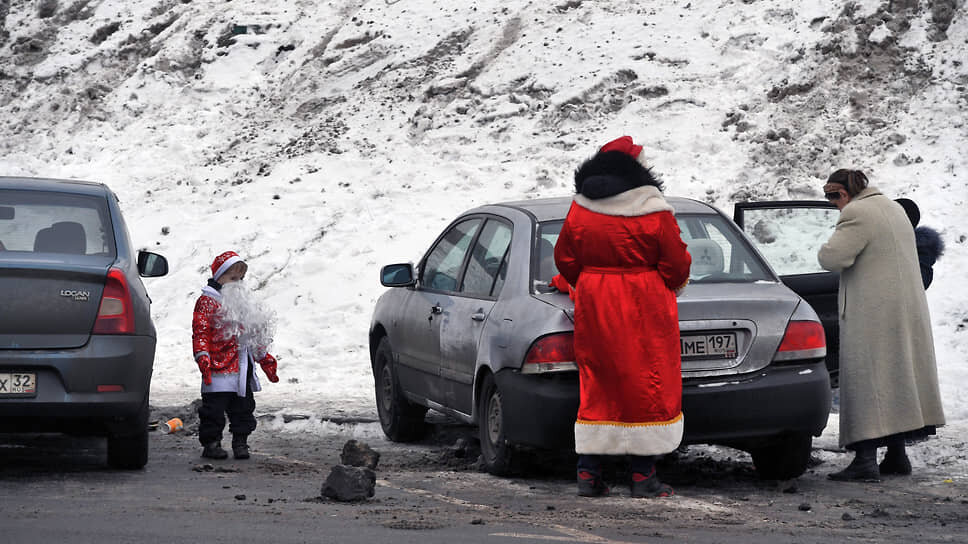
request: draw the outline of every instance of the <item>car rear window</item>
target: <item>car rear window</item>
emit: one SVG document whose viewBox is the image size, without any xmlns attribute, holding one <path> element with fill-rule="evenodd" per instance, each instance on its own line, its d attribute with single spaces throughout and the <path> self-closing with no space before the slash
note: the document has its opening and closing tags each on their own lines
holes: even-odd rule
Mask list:
<svg viewBox="0 0 968 544">
<path fill-rule="evenodd" d="M 116 249 L 112 225 L 106 199 L 102 197 L 43 191 L 15 190 L 0 190 L 0 251 L 25 256 L 32 254 L 50 254 L 116 257 Z"/>
<path fill-rule="evenodd" d="M 733 223 L 718 215 L 704 214 L 683 214 L 677 216 L 682 238 L 687 245 L 692 259 L 689 282 L 700 283 L 774 281 L 773 277 L 753 251 Z M 538 227 L 536 246 L 533 256 L 534 276 L 537 281 L 546 284 L 558 272 L 554 262 L 553 252 L 563 221 L 543 222 Z"/>
<path fill-rule="evenodd" d="M 735 224 L 721 216 L 708 214 L 683 214 L 676 217 L 681 233 L 682 240 L 687 244 L 692 260 L 690 271 L 690 283 L 697 283 L 776 281 L 768 269 L 752 249 Z"/>
</svg>

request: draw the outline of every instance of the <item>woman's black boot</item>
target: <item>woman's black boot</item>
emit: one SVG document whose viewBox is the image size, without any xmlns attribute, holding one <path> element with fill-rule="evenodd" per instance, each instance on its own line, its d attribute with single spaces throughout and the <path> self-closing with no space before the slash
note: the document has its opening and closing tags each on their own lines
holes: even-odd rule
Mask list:
<svg viewBox="0 0 968 544">
<path fill-rule="evenodd" d="M 838 472 L 828 474 L 828 478 L 837 481 L 855 481 L 876 482 L 880 481 L 880 472 L 876 460 L 876 448 L 864 448 L 857 449 L 853 461 L 844 469 Z"/>
<path fill-rule="evenodd" d="M 912 472 L 912 467 L 909 459 L 906 453 L 904 439 L 896 439 L 889 441 L 886 454 L 879 466 L 880 475 L 910 475 Z"/>
</svg>

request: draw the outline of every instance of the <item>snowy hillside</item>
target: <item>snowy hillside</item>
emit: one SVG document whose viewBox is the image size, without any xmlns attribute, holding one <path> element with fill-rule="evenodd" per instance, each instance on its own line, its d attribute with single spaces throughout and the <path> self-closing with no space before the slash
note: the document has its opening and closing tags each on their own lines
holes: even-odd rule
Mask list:
<svg viewBox="0 0 968 544">
<path fill-rule="evenodd" d="M 259 0 L 11 0 L 0 2 L 0 123 L 0 173 L 102 180 L 118 193 L 136 244 L 168 256 L 173 271 L 165 278 L 146 280 L 160 337 L 152 395 L 159 404 L 186 403 L 197 397 L 199 380 L 190 356 L 190 312 L 215 254 L 233 248 L 250 262 L 249 277 L 280 315 L 276 351 L 282 380 L 260 394 L 260 409 L 374 415 L 366 336 L 381 264 L 413 260 L 456 213 L 483 202 L 570 194 L 572 169 L 600 144 L 623 133 L 636 137 L 673 194 L 702 199 L 729 210 L 735 201 L 771 198 L 819 198 L 822 181 L 835 167 L 861 167 L 888 195 L 911 197 L 921 205 L 923 222 L 942 231 L 948 246 L 929 291 L 945 404 L 950 421 L 968 421 L 968 317 L 964 284 L 968 166 L 968 91 L 968 11 L 963 0 L 927 1 L 726 0 L 709 2 L 581 0 L 533 1 L 353 0 L 266 2 Z"/>
</svg>

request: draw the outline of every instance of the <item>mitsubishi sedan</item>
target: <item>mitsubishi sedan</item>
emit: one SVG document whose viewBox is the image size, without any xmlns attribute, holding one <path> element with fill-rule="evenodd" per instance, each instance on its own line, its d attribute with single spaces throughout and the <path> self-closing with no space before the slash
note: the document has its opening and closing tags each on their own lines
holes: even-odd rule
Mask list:
<svg viewBox="0 0 968 544">
<path fill-rule="evenodd" d="M 4 307 L 0 313 L 0 432 L 66 432 L 107 437 L 107 462 L 114 468 L 137 469 L 146 465 L 148 454 L 149 389 L 157 336 L 149 314 L 150 300 L 140 278 L 167 274 L 167 261 L 160 255 L 133 249 L 115 194 L 103 184 L 77 181 L 0 177 L 0 298 Z"/>
<path fill-rule="evenodd" d="M 521 447 L 574 448 L 574 427 L 579 399 L 578 375 L 573 348 L 573 301 L 548 284 L 557 273 L 552 252 L 572 198 L 549 198 L 486 205 L 464 212 L 442 232 L 417 265 L 402 263 L 382 267 L 381 284 L 391 288 L 377 300 L 368 334 L 378 413 L 384 433 L 393 441 L 417 440 L 424 431 L 424 416 L 429 408 L 478 427 L 484 467 L 493 474 L 508 474 Z M 803 474 L 809 460 L 813 436 L 819 436 L 826 425 L 831 401 L 824 329 L 812 307 L 782 282 L 743 231 L 718 209 L 696 200 L 668 197 L 693 260 L 689 285 L 678 299 L 683 383 L 684 443 L 722 444 L 749 451 L 761 477 L 782 480 Z"/>
</svg>

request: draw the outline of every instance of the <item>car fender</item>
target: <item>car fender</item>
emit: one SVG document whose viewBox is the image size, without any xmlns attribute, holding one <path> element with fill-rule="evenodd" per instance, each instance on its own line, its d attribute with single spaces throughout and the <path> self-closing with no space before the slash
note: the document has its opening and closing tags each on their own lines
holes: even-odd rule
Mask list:
<svg viewBox="0 0 968 544">
<path fill-rule="evenodd" d="M 573 323 L 562 309 L 551 304 L 540 303 L 538 297 L 527 295 L 496 303 L 490 313 L 479 343 L 474 382 L 474 420 L 479 419 L 476 413 L 479 402 L 480 386 L 483 376 L 488 373 L 495 374 L 504 370 L 515 372 L 520 371 L 527 352 L 534 340 L 548 334 L 573 331 Z"/>
</svg>

